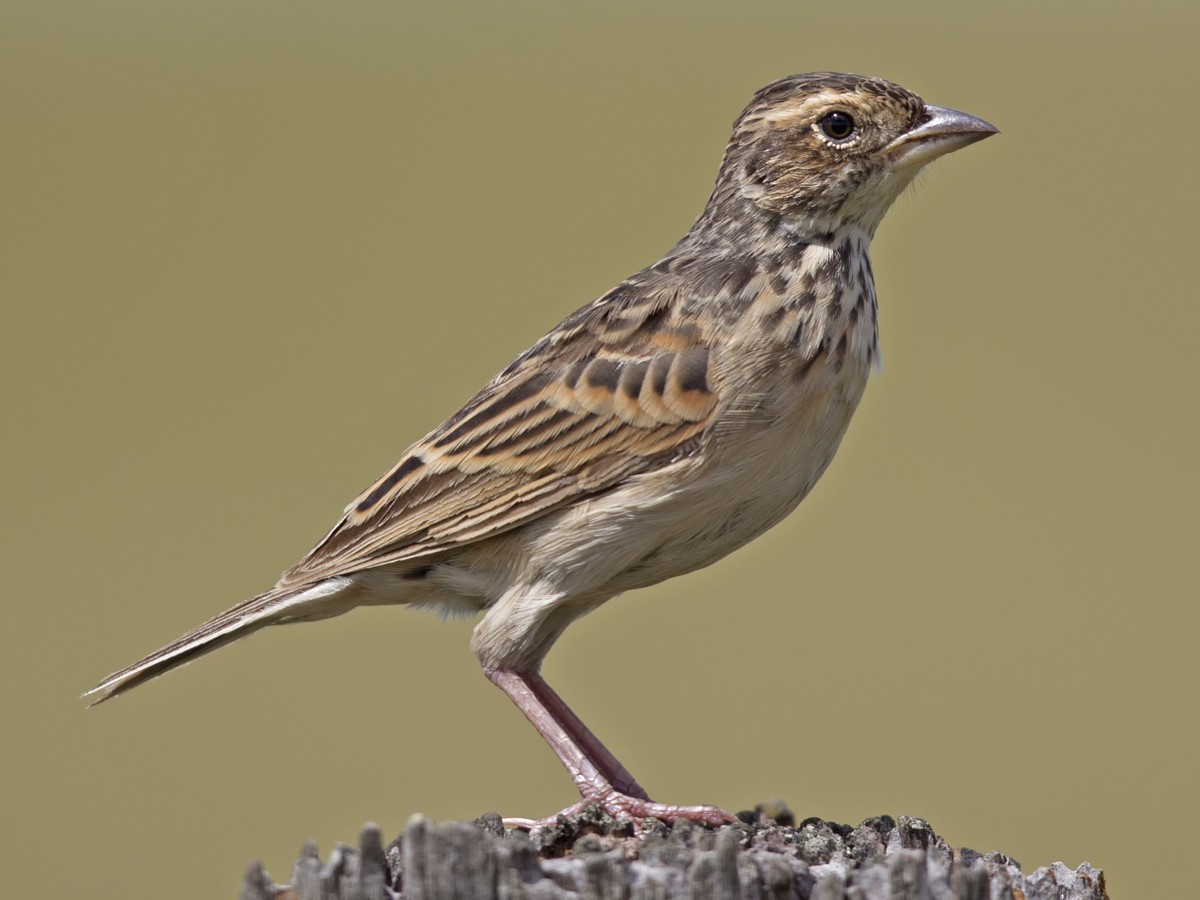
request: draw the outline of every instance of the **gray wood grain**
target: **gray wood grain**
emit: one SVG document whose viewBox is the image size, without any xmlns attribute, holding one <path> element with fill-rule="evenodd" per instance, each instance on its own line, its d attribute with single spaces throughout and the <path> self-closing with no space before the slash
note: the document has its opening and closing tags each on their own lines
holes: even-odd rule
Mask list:
<svg viewBox="0 0 1200 900">
<path fill-rule="evenodd" d="M 366 826 L 356 848 L 338 844 L 324 864 L 312 843 L 302 849 L 289 885 L 275 885 L 257 862 L 248 867 L 239 900 L 648 900 L 964 900 L 1108 900 L 1103 873 L 1086 862 L 1073 870 L 1059 862 L 1026 875 L 1015 860 L 996 852 L 984 854 L 965 848 L 951 848 L 922 818 L 877 816 L 853 827 L 810 818 L 795 826 L 785 806 L 778 805 L 743 814 L 742 823 L 713 830 L 682 822 L 670 827 L 650 822 L 641 837 L 633 837 L 631 823 L 615 821 L 593 809 L 534 835 L 504 829 L 498 816 L 490 813 L 473 823 L 450 822 L 439 825 L 417 816 L 385 850 L 377 826 Z"/>
</svg>

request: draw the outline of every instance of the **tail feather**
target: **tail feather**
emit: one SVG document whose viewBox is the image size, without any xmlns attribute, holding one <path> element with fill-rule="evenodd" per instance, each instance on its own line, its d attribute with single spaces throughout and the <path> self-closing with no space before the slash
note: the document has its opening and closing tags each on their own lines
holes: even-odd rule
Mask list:
<svg viewBox="0 0 1200 900">
<path fill-rule="evenodd" d="M 81 696 L 94 706 L 268 625 L 341 614 L 357 604 L 341 601 L 333 596 L 343 593 L 350 583 L 349 579 L 336 578 L 305 587 L 275 588 L 248 600 L 222 613 L 144 658 L 111 674 Z"/>
</svg>

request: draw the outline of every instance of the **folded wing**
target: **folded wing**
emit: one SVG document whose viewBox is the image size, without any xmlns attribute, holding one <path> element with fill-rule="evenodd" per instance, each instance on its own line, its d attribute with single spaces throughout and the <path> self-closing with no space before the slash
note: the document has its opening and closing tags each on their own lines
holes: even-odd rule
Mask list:
<svg viewBox="0 0 1200 900">
<path fill-rule="evenodd" d="M 583 495 L 606 491 L 627 478 L 689 454 L 721 405 L 712 383 L 712 360 L 707 338 L 694 323 L 683 326 L 672 323 L 666 299 L 642 288 L 633 296 L 618 288 L 599 302 L 579 311 L 520 357 L 445 423 L 409 449 L 397 465 L 354 500 L 331 532 L 279 582 L 281 587 L 306 583 L 444 551 L 516 528 Z"/>
</svg>

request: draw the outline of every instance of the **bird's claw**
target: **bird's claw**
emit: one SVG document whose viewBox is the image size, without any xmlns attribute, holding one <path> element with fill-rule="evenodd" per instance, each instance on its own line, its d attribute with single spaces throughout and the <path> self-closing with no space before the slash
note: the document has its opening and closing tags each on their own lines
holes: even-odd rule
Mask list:
<svg viewBox="0 0 1200 900">
<path fill-rule="evenodd" d="M 681 820 L 687 820 L 710 826 L 718 826 L 737 822 L 737 817 L 716 806 L 682 806 L 658 803 L 648 799 L 634 797 L 612 790 L 592 797 L 588 797 L 550 817 L 539 819 L 512 817 L 503 819 L 504 827 L 521 829 L 534 832 L 557 825 L 564 819 L 579 816 L 593 807 L 615 820 L 631 820 L 635 836 L 643 833 L 642 819 L 658 820 L 668 824 Z"/>
</svg>

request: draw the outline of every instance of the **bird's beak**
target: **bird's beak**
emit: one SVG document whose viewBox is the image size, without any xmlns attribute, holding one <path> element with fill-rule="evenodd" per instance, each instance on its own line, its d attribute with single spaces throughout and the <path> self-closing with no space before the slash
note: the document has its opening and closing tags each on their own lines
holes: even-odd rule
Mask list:
<svg viewBox="0 0 1200 900">
<path fill-rule="evenodd" d="M 999 129 L 984 120 L 960 111 L 926 104 L 927 119 L 891 142 L 880 151 L 882 155 L 890 157 L 895 168 L 920 167 L 940 156 L 971 144 L 997 133 Z"/>
</svg>

